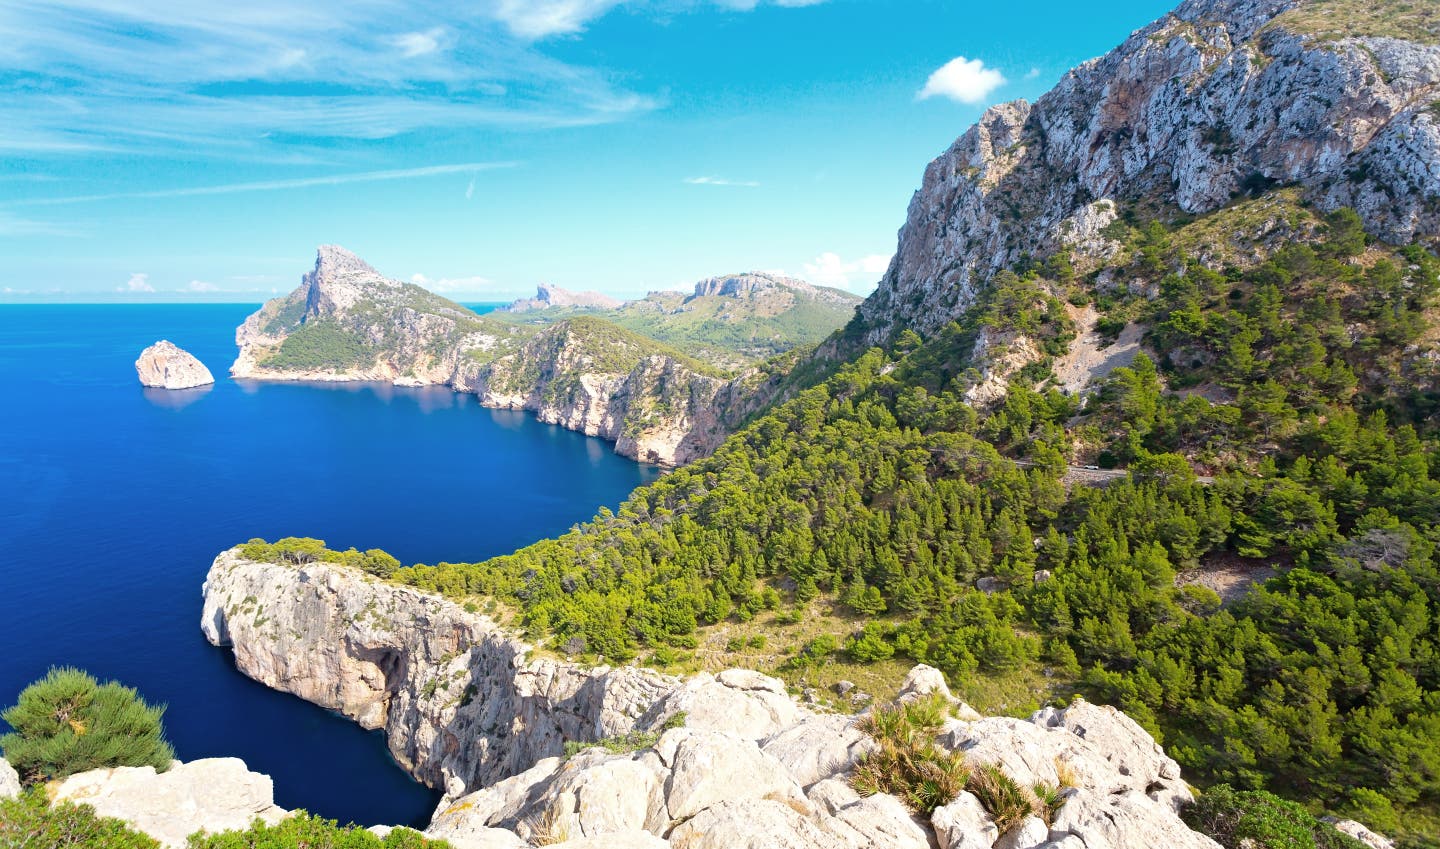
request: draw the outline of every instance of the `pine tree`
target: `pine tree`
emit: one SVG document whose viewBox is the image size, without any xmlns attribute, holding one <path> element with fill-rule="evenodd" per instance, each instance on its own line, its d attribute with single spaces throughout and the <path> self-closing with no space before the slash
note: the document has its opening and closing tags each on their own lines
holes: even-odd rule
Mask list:
<svg viewBox="0 0 1440 849">
<path fill-rule="evenodd" d="M 161 772 L 169 768 L 175 753 L 164 737 L 161 719 L 165 707 L 147 705 L 134 690 L 112 681 L 102 685 L 86 672 L 72 668 L 55 669 L 20 693 L 18 702 L 0 715 L 15 731 L 0 738 L 0 750 L 27 783 L 58 779 L 78 772 L 105 767 L 151 765 Z"/>
</svg>

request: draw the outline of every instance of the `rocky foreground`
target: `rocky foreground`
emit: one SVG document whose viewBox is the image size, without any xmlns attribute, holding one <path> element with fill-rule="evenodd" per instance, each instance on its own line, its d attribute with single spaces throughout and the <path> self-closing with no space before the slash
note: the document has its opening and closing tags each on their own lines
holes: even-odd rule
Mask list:
<svg viewBox="0 0 1440 849">
<path fill-rule="evenodd" d="M 213 384 L 213 375 L 197 358 L 167 340 L 161 340 L 143 350 L 135 364 L 137 374 L 142 385 L 149 388 L 160 388 L 172 390 L 188 389 Z"/>
<path fill-rule="evenodd" d="M 1119 711 L 1078 700 L 1066 709 L 1047 708 L 1026 719 L 980 717 L 952 698 L 937 670 L 918 666 L 905 682 L 901 700 L 938 692 L 954 706 L 936 744 L 964 754 L 969 764 L 997 763 L 1021 786 L 1069 783 L 1063 807 L 1048 821 L 1030 816 L 1002 833 L 977 797 L 963 792 L 931 817 L 916 817 L 893 795 L 860 796 L 846 779 L 859 760 L 876 745 L 853 716 L 816 712 L 797 703 L 778 680 L 745 669 L 681 679 L 634 667 L 594 668 L 539 657 L 490 619 L 443 599 L 379 581 L 359 571 L 328 565 L 291 566 L 246 561 L 234 550 L 219 555 L 207 576 L 202 629 L 212 643 L 232 646 L 238 668 L 252 678 L 349 716 L 366 727 L 385 729 L 395 759 L 418 779 L 446 792 L 428 833 L 464 849 L 540 845 L 630 847 L 964 847 L 1080 849 L 1217 846 L 1185 826 L 1175 811 L 1192 797 L 1176 765 L 1141 727 Z M 635 752 L 592 747 L 566 758 L 565 745 L 611 739 L 649 731 Z"/>
</svg>

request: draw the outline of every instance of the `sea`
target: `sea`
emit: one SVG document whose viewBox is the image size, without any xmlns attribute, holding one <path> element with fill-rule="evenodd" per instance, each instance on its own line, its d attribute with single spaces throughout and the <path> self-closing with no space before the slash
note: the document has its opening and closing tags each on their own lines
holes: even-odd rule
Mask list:
<svg viewBox="0 0 1440 849">
<path fill-rule="evenodd" d="M 136 688 L 147 701 L 166 704 L 165 728 L 180 760 L 234 755 L 274 779 L 276 802 L 347 823 L 424 826 L 439 796 L 411 779 L 390 759 L 383 737 L 328 711 L 255 683 L 237 671 L 228 650 L 209 646 L 199 630 L 202 581 L 216 553 L 253 537 L 314 536 L 337 548 L 384 548 L 406 563 L 480 560 L 562 532 L 657 477 L 657 470 L 620 457 L 603 441 L 540 423 L 525 413 L 484 409 L 473 398 L 441 388 L 409 389 L 370 384 L 269 384 L 231 381 L 226 375 L 235 354 L 234 329 L 257 305 L 15 305 L 0 310 L 0 576 L 0 706 L 12 705 L 20 690 L 55 666 L 74 666 Z M 141 388 L 133 364 L 141 349 L 163 337 L 196 355 L 218 379 L 214 387 L 174 392 Z"/>
</svg>

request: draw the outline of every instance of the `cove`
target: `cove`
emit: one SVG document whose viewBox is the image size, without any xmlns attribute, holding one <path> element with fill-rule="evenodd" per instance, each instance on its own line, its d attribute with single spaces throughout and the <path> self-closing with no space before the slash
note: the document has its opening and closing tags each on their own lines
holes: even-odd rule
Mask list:
<svg viewBox="0 0 1440 849">
<path fill-rule="evenodd" d="M 335 547 L 384 548 L 406 563 L 486 558 L 561 532 L 657 476 L 657 470 L 615 456 L 609 444 L 507 411 L 494 411 L 445 388 L 407 389 L 365 384 L 311 385 L 236 383 L 224 376 L 234 356 L 233 329 L 254 305 L 0 305 L 0 515 L 0 705 L 12 705 L 19 690 L 54 665 L 72 665 L 137 688 L 148 701 L 167 703 L 166 728 L 181 760 L 232 755 L 275 779 L 277 804 L 362 824 L 424 824 L 438 798 L 391 763 L 382 738 L 338 716 L 250 681 L 234 669 L 227 651 L 209 647 L 199 632 L 200 585 L 215 553 L 250 537 L 317 536 Z M 175 393 L 140 388 L 132 365 L 140 349 L 164 337 L 198 356 L 218 378 L 214 387 Z"/>
</svg>

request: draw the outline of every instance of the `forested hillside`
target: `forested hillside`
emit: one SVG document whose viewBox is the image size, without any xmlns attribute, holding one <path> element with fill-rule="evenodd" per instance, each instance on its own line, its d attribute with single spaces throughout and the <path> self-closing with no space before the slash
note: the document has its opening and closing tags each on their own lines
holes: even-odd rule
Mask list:
<svg viewBox="0 0 1440 849">
<path fill-rule="evenodd" d="M 1206 780 L 1258 786 L 1362 814 L 1374 824 L 1394 821 L 1393 806 L 1431 812 L 1440 793 L 1440 483 L 1440 427 L 1433 410 L 1435 307 L 1440 261 L 1423 249 L 1368 245 L 1352 214 L 1342 211 L 1313 223 L 1314 244 L 1294 243 L 1248 269 L 1215 275 L 1185 264 L 1184 229 L 1151 222 L 1130 234 L 1127 271 L 1158 286 L 1159 297 L 1107 304 L 1108 313 L 1142 309 L 1167 350 L 1196 349 L 1186 357 L 1140 357 L 1083 400 L 1046 387 L 1048 357 L 1017 374 L 1004 403 L 985 411 L 963 401 L 977 377 L 968 361 L 978 335 L 1023 332 L 1046 342 L 1072 334 L 1059 300 L 1090 288 L 1068 277 L 1063 260 L 1001 274 L 965 316 L 926 342 L 907 332 L 890 349 L 874 349 L 730 439 L 716 454 L 636 492 L 621 508 L 563 536 L 484 563 L 401 568 L 393 579 L 459 597 L 493 597 L 518 610 L 528 632 L 559 650 L 617 661 L 683 662 L 708 626 L 766 616 L 811 617 L 835 603 L 869 620 L 841 642 L 817 639 L 787 660 L 792 671 L 835 658 L 864 663 L 896 656 L 937 665 L 955 680 L 1034 670 L 1051 698 L 1074 690 L 1120 706 L 1162 736 L 1167 749 Z M 1280 567 L 1280 576 L 1226 608 L 1211 590 L 1177 582 L 1177 573 L 1233 561 Z M 1065 486 L 1065 467 L 1081 451 L 1127 466 L 1128 478 L 1106 487 Z M 1196 463 L 1215 473 L 1213 485 L 1196 482 Z"/>
</svg>

